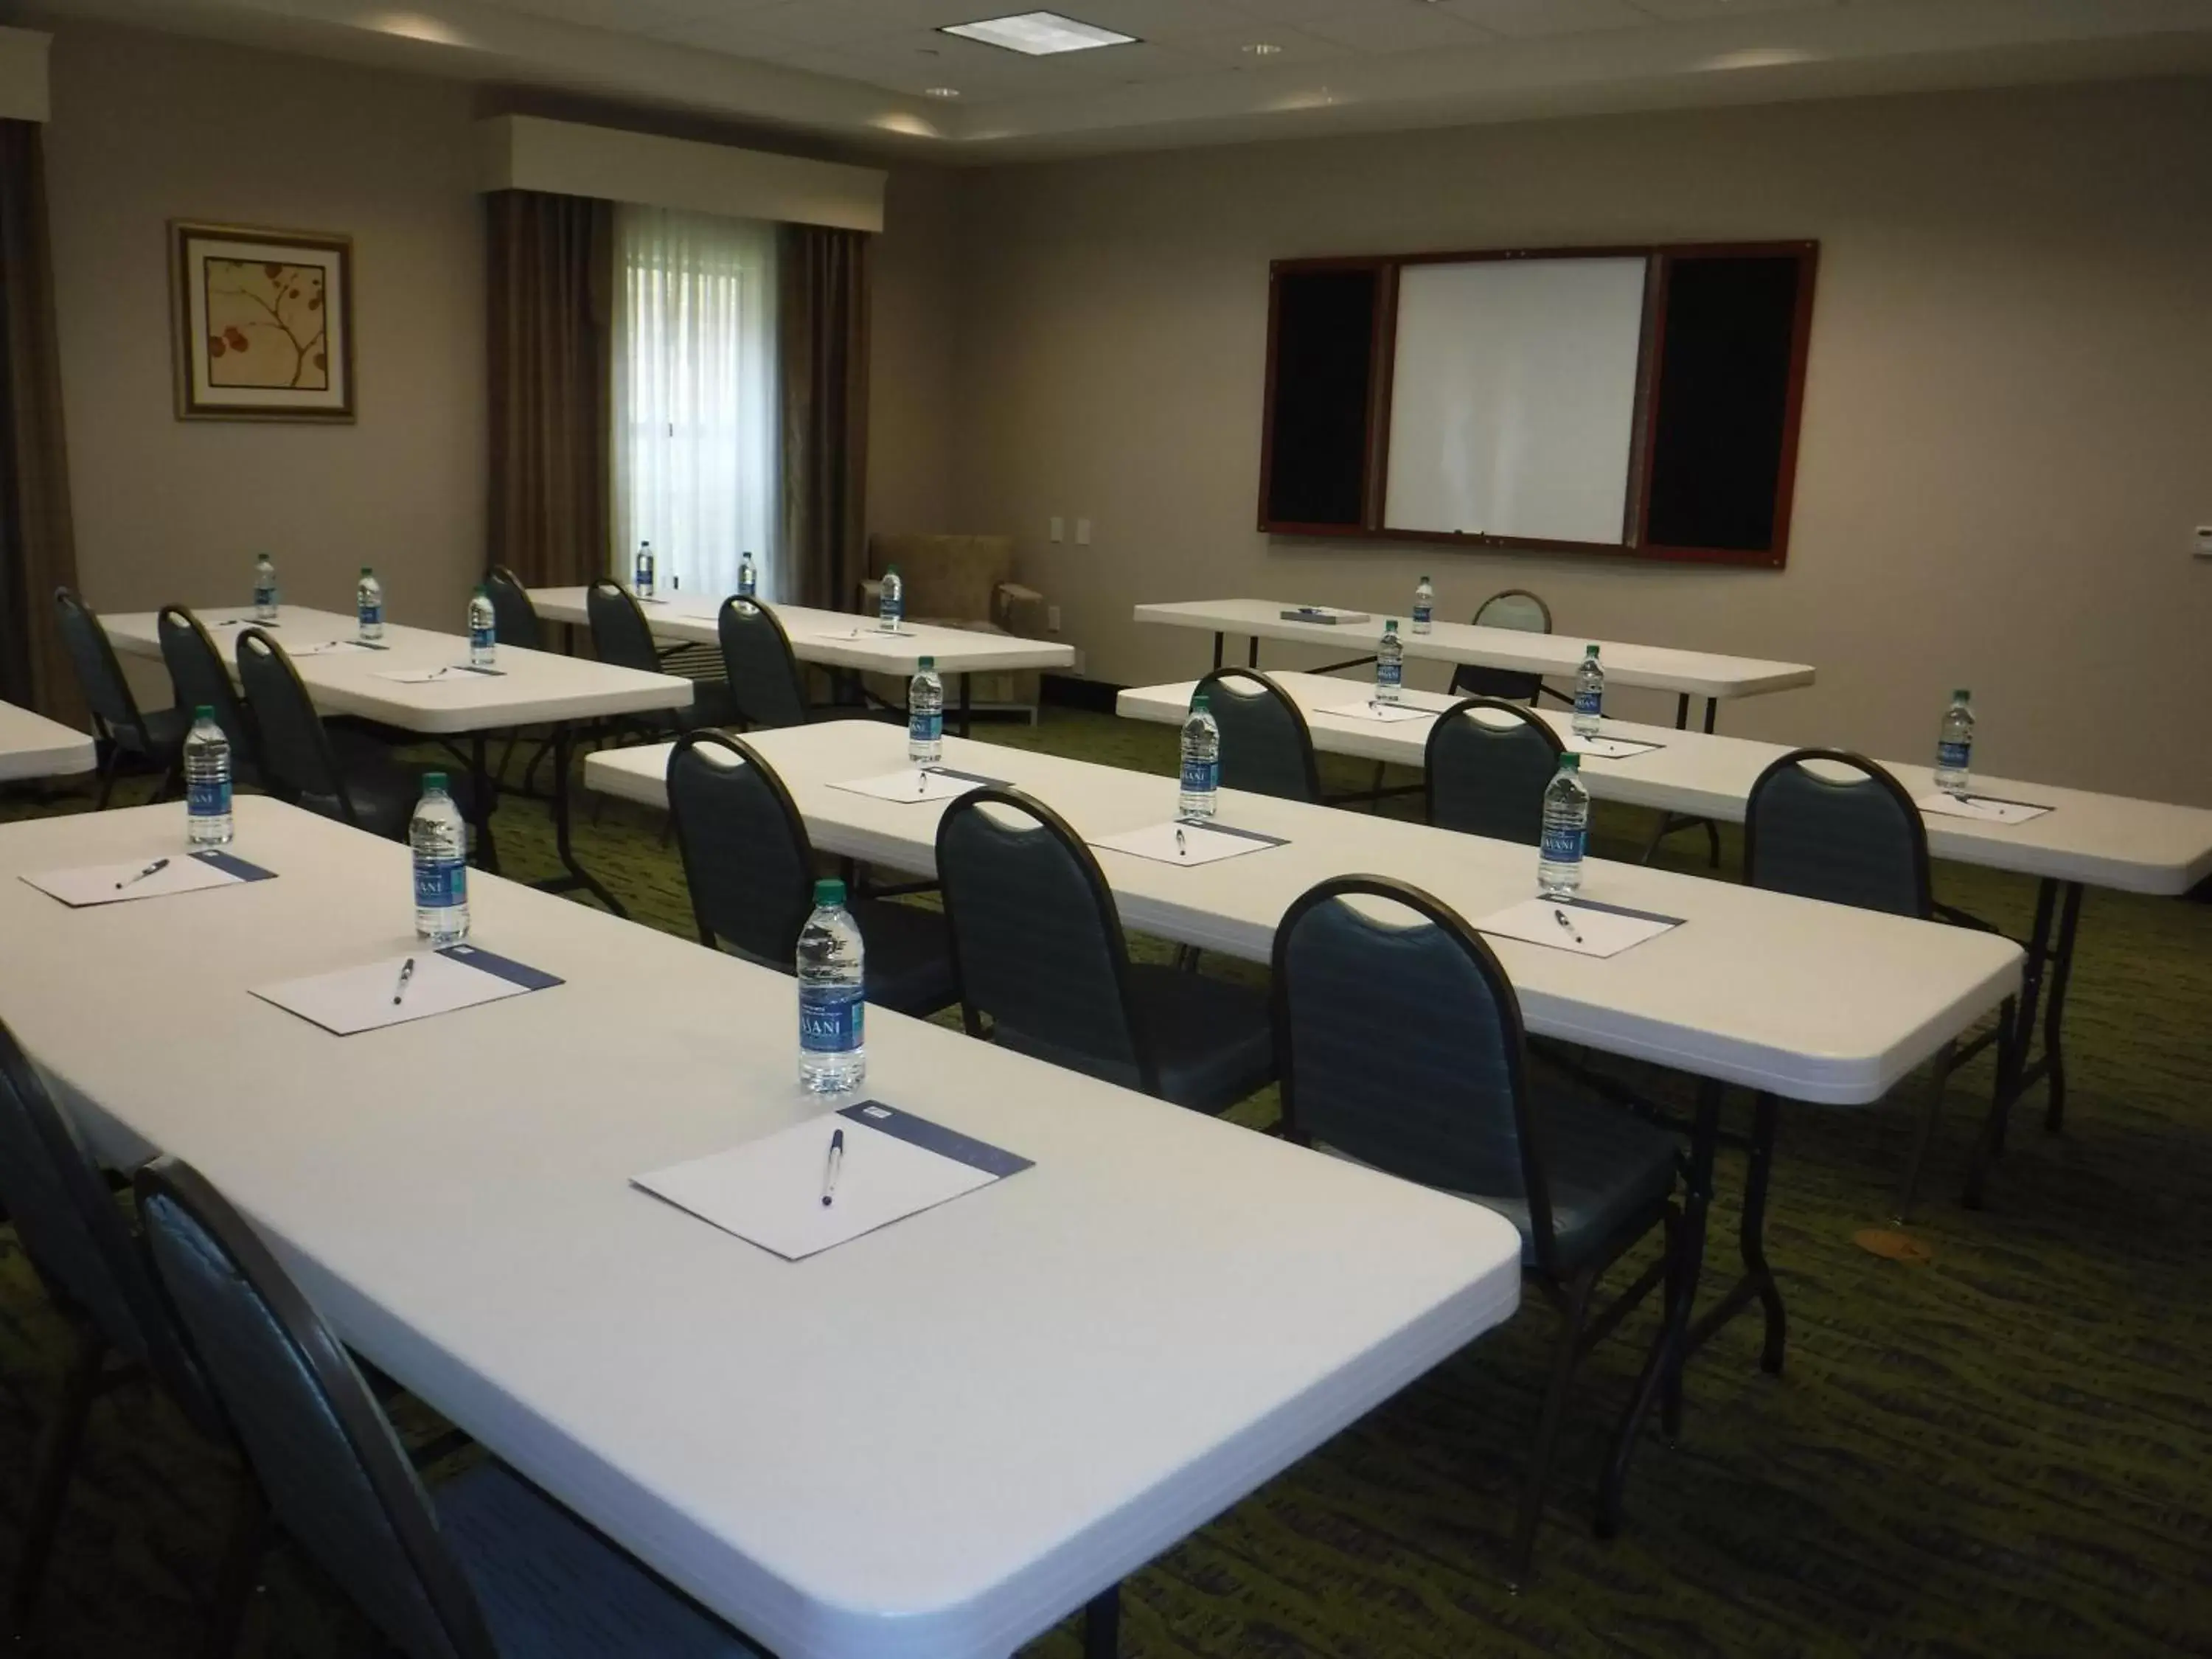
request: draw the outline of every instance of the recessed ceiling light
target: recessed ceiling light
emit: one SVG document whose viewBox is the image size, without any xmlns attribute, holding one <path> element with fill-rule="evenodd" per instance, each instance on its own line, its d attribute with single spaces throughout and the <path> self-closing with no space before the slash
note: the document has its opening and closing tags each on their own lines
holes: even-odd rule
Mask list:
<svg viewBox="0 0 2212 1659">
<path fill-rule="evenodd" d="M 947 87 L 931 87 L 925 89 L 925 95 L 934 99 L 947 100 L 957 99 L 962 95 L 959 89 Z"/>
<path fill-rule="evenodd" d="M 940 27 L 940 32 L 1031 56 L 1049 55 L 1135 42 L 1135 37 L 1042 10 Z"/>
</svg>

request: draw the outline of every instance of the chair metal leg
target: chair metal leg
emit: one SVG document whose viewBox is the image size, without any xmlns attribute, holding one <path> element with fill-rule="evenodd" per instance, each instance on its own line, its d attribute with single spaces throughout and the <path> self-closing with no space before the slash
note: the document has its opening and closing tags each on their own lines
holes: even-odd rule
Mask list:
<svg viewBox="0 0 2212 1659">
<path fill-rule="evenodd" d="M 1536 1437 L 1532 1446 L 1510 1559 L 1509 1584 L 1516 1593 L 1528 1583 L 1537 1529 L 1541 1517 L 1542 1503 L 1566 1400 L 1574 1379 L 1590 1295 L 1596 1281 L 1596 1271 L 1587 1267 L 1575 1274 L 1569 1286 Z"/>
<path fill-rule="evenodd" d="M 241 1471 L 240 1490 L 235 1501 L 200 1651 L 201 1659 L 230 1659 L 237 1650 L 251 1599 L 257 1586 L 270 1533 L 270 1514 L 260 1488 L 249 1471 Z"/>
<path fill-rule="evenodd" d="M 1961 1200 L 1964 1207 L 1978 1211 L 1983 1206 L 1987 1170 L 2002 1147 L 2005 1121 L 2019 1090 L 2027 1042 L 2016 999 L 2007 999 L 2000 1011 L 1996 1071 L 1989 1110 L 1971 1156 Z"/>
<path fill-rule="evenodd" d="M 1083 1659 L 1116 1659 L 1119 1651 L 1120 1607 L 1120 1584 L 1116 1583 L 1086 1604 L 1084 1618 Z"/>
<path fill-rule="evenodd" d="M 1932 1081 L 1920 1115 L 1898 1199 L 1895 1218 L 1900 1226 L 1910 1223 L 1925 1158 L 1932 1142 L 1950 1076 L 1955 1064 L 1958 1045 L 1955 1041 L 1946 1043 L 1936 1057 Z"/>
<path fill-rule="evenodd" d="M 1666 1273 L 1662 1283 L 1662 1331 L 1674 1325 L 1680 1310 L 1682 1293 L 1679 1275 L 1683 1223 L 1680 1212 L 1670 1205 L 1664 1217 L 1663 1233 Z M 1683 1409 L 1682 1368 L 1678 1367 L 1662 1378 L 1661 1404 L 1662 1436 L 1671 1443 L 1679 1441 L 1681 1433 Z"/>
<path fill-rule="evenodd" d="M 33 1462 L 33 1472 L 9 1596 L 9 1617 L 10 1631 L 20 1638 L 35 1609 L 82 1444 L 89 1409 L 99 1391 L 100 1374 L 110 1347 L 103 1335 L 88 1321 L 79 1328 L 56 1403 L 41 1431 Z"/>
<path fill-rule="evenodd" d="M 106 811 L 109 806 L 119 764 L 120 749 L 111 740 L 107 744 L 98 770 L 99 792 L 95 802 L 94 811 Z"/>
<path fill-rule="evenodd" d="M 2063 1013 L 2074 957 L 2083 889 L 2080 883 L 2069 883 L 2064 891 L 2045 1018 L 2044 1058 L 2048 1091 L 2045 1127 L 2047 1133 L 2058 1133 L 2063 1127 L 2066 1083 L 2063 1048 Z"/>
</svg>

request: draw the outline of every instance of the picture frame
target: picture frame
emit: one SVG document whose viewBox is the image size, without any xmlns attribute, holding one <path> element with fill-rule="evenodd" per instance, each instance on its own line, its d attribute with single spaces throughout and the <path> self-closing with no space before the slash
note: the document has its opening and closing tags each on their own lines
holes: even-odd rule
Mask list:
<svg viewBox="0 0 2212 1659">
<path fill-rule="evenodd" d="M 168 225 L 176 410 L 179 419 L 351 422 L 356 418 L 351 296 L 351 238 L 343 235 L 179 220 Z"/>
</svg>

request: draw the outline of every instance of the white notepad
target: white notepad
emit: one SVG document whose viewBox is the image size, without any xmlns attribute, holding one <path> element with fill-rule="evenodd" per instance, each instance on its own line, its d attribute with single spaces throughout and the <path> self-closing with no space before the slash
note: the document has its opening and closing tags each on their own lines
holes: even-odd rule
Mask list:
<svg viewBox="0 0 2212 1659">
<path fill-rule="evenodd" d="M 365 964 L 252 989 L 252 994 L 342 1036 L 393 1026 L 562 984 L 557 977 L 465 943 L 439 951 L 394 955 Z M 398 981 L 404 963 L 411 959 L 416 966 L 403 991 Z"/>
<path fill-rule="evenodd" d="M 450 679 L 463 679 L 470 676 L 493 677 L 503 676 L 504 671 L 495 668 L 482 668 L 466 665 L 452 665 L 440 668 L 380 671 L 374 678 L 400 684 L 428 684 Z"/>
<path fill-rule="evenodd" d="M 2053 811 L 2051 806 L 1969 793 L 1960 796 L 1938 791 L 1917 798 L 1915 804 L 1925 813 L 2001 824 L 2015 824 L 2030 821 Z"/>
<path fill-rule="evenodd" d="M 842 633 L 827 633 L 814 636 L 823 640 L 836 641 L 848 641 L 874 639 L 896 639 L 914 637 L 916 630 L 908 626 L 888 630 L 877 626 L 856 627 Z"/>
<path fill-rule="evenodd" d="M 1474 922 L 1477 931 L 1600 958 L 1612 957 L 1682 925 L 1684 920 L 1583 900 L 1552 900 L 1539 897 L 1513 905 Z"/>
<path fill-rule="evenodd" d="M 337 640 L 319 641 L 288 648 L 288 653 L 295 658 L 364 651 L 380 651 L 389 648 L 381 644 L 374 644 L 356 640 Z"/>
<path fill-rule="evenodd" d="M 1285 607 L 1279 613 L 1281 620 L 1332 625 L 1349 625 L 1366 623 L 1372 619 L 1370 613 L 1324 606 Z"/>
<path fill-rule="evenodd" d="M 1285 839 L 1224 825 L 1182 821 L 1172 821 L 1091 841 L 1090 845 L 1167 863 L 1196 866 L 1287 844 Z"/>
<path fill-rule="evenodd" d="M 979 787 L 999 785 L 1004 781 L 947 769 L 933 768 L 912 768 L 867 778 L 836 782 L 830 787 L 895 802 L 920 803 L 950 800 Z"/>
<path fill-rule="evenodd" d="M 1405 702 L 1391 704 L 1370 700 L 1364 702 L 1329 706 L 1316 709 L 1318 714 L 1386 725 L 1434 718 L 1441 710 Z"/>
<path fill-rule="evenodd" d="M 1592 757 L 1617 760 L 1630 758 L 1662 749 L 1665 745 L 1654 742 L 1603 737 L 1583 737 L 1569 731 L 1559 735 L 1565 751 Z"/>
<path fill-rule="evenodd" d="M 788 1261 L 800 1260 L 1030 1168 L 1031 1161 L 871 1099 L 735 1148 L 634 1178 L 633 1184 Z M 845 1138 L 831 1204 L 822 1203 L 832 1136 L 841 1130 Z"/>
<path fill-rule="evenodd" d="M 270 878 L 276 873 L 218 850 L 210 849 L 191 854 L 167 855 L 160 870 L 145 873 L 158 859 L 151 857 L 124 864 L 96 866 L 24 874 L 21 880 L 76 908 L 227 887 Z"/>
</svg>

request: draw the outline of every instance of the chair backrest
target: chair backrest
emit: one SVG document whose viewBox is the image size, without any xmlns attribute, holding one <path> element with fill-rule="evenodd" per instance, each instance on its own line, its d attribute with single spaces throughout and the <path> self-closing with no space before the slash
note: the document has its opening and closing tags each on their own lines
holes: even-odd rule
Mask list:
<svg viewBox="0 0 2212 1659">
<path fill-rule="evenodd" d="M 677 742 L 667 769 L 667 793 L 695 916 L 702 944 L 732 946 L 738 955 L 787 975 L 794 971 L 797 938 L 811 908 L 814 854 L 801 817 L 782 781 L 757 750 L 743 741 L 711 729 L 688 732 Z"/>
<path fill-rule="evenodd" d="M 1464 699 L 1437 718 L 1425 748 L 1425 780 L 1428 823 L 1437 827 L 1533 845 L 1541 842 L 1542 793 L 1557 772 L 1564 744 L 1547 723 L 1522 705 L 1491 696 Z"/>
<path fill-rule="evenodd" d="M 189 1165 L 167 1157 L 141 1169 L 135 1180 L 143 1231 L 159 1279 L 280 1526 L 399 1648 L 417 1659 L 497 1659 L 475 1594 L 440 1535 L 430 1504 L 402 1448 L 349 1355 L 236 1210 Z"/>
<path fill-rule="evenodd" d="M 1524 1031 L 1516 995 L 1496 956 L 1458 914 L 1423 890 L 1387 877 L 1352 875 L 1323 881 L 1294 901 L 1278 927 L 1272 952 L 1275 1034 L 1284 1135 L 1299 1144 L 1323 1146 L 1407 1180 L 1527 1208 L 1534 1255 L 1547 1272 L 1553 1265 L 1553 1224 L 1543 1165 L 1528 1102 Z"/>
<path fill-rule="evenodd" d="M 496 635 L 500 645 L 534 650 L 542 648 L 543 629 L 540 618 L 525 584 L 507 565 L 494 565 L 487 572 L 485 587 L 494 606 Z"/>
<path fill-rule="evenodd" d="M 25 1252 L 52 1295 L 91 1320 L 112 1349 L 149 1367 L 175 1401 L 206 1430 L 219 1434 L 221 1421 L 100 1171 L 72 1120 L 61 1110 L 9 1029 L 0 1023 L 0 1196 Z"/>
<path fill-rule="evenodd" d="M 1221 734 L 1221 782 L 1224 787 L 1301 801 L 1318 802 L 1320 791 L 1316 759 L 1307 721 L 1293 699 L 1266 674 L 1253 669 L 1231 667 L 1212 671 L 1197 684 L 1194 694 L 1205 694 Z"/>
<path fill-rule="evenodd" d="M 1553 631 L 1548 605 L 1529 590 L 1507 589 L 1492 595 L 1480 605 L 1472 620 L 1474 625 L 1546 634 Z M 1534 701 L 1541 684 L 1541 676 L 1518 671 L 1462 664 L 1455 671 L 1449 688 L 1455 695 L 1481 696 L 1527 702 Z"/>
<path fill-rule="evenodd" d="M 1747 797 L 1745 823 L 1745 878 L 1750 885 L 1830 902 L 1923 919 L 1933 914 L 1926 829 L 1919 810 L 1902 785 L 1877 763 L 1854 753 L 1828 749 L 1801 749 L 1779 757 L 1758 776 Z M 1850 774 L 1840 779 L 1821 775 L 1816 765 Z"/>
<path fill-rule="evenodd" d="M 764 604 L 732 596 L 724 601 L 718 617 L 718 631 L 726 677 L 739 713 L 751 729 L 775 729 L 806 724 L 810 715 L 802 673 L 780 618 Z"/>
<path fill-rule="evenodd" d="M 234 776 L 253 763 L 254 746 L 246 713 L 239 700 L 222 653 L 207 629 L 193 612 L 183 606 L 169 605 L 159 611 L 157 624 L 161 647 L 178 705 L 187 711 L 208 706 L 233 746 Z"/>
<path fill-rule="evenodd" d="M 1126 942 L 1111 894 L 1093 856 L 1071 827 L 1048 806 L 1018 791 L 988 787 L 959 797 L 945 810 L 936 837 L 936 864 L 967 1023 L 972 1033 L 988 1015 L 1000 1045 L 1108 1080 L 1157 1094 L 1158 1076 L 1149 1046 L 1133 1020 Z"/>
<path fill-rule="evenodd" d="M 107 635 L 96 614 L 70 589 L 64 586 L 54 592 L 59 628 L 82 691 L 93 714 L 107 730 L 128 732 L 143 748 L 148 746 L 143 716 Z"/>
<path fill-rule="evenodd" d="M 592 582 L 586 594 L 586 606 L 595 656 L 603 662 L 648 672 L 663 672 L 655 644 L 642 608 L 634 595 L 611 579 L 601 578 Z"/>
<path fill-rule="evenodd" d="M 276 797 L 358 827 L 358 819 L 328 735 L 295 665 L 276 641 L 260 628 L 243 629 L 235 647 L 240 678 L 253 716 L 262 783 Z"/>
</svg>

